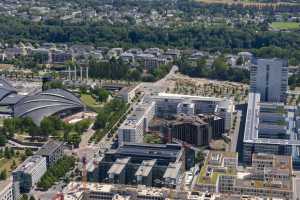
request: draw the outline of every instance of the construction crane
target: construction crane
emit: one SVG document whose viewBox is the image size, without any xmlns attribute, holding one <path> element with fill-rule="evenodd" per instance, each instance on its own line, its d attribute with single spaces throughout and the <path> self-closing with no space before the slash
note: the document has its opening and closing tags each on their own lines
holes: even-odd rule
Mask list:
<svg viewBox="0 0 300 200">
<path fill-rule="evenodd" d="M 83 189 L 85 193 L 87 189 L 87 169 L 86 167 L 87 163 L 87 159 L 85 155 L 82 159 L 83 170 L 82 171 L 82 179 Z"/>
</svg>

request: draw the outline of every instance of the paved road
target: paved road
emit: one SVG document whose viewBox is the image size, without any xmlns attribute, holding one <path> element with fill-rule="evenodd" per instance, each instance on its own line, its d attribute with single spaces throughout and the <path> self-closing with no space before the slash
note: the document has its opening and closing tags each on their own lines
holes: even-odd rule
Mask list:
<svg viewBox="0 0 300 200">
<path fill-rule="evenodd" d="M 242 113 L 241 111 L 238 111 L 236 117 L 237 117 L 236 124 L 233 135 L 231 137 L 231 144 L 230 151 L 232 152 L 236 152 L 237 150 L 237 145 L 239 133 L 241 119 Z"/>
</svg>

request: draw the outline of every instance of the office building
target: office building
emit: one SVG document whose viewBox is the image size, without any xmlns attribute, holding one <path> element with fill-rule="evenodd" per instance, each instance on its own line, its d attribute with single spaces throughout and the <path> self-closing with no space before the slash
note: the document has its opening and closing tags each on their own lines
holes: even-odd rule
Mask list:
<svg viewBox="0 0 300 200">
<path fill-rule="evenodd" d="M 169 119 L 167 118 L 172 118 L 176 115 L 181 113 L 189 115 L 206 114 L 215 114 L 225 119 L 225 130 L 230 130 L 232 121 L 232 116 L 235 111 L 235 107 L 232 101 L 228 99 L 224 98 L 207 97 L 199 96 L 186 95 L 165 93 L 160 93 L 156 96 L 153 96 L 152 99 L 155 103 L 155 114 L 157 117 L 164 118 Z"/>
<path fill-rule="evenodd" d="M 260 94 L 256 93 L 249 93 L 248 105 L 245 126 L 243 142 L 243 152 L 242 154 L 243 162 L 247 164 L 251 164 L 253 153 L 267 153 L 271 154 L 292 156 L 294 168 L 300 167 L 300 141 L 297 136 L 299 131 L 296 127 L 296 123 L 298 116 L 297 111 L 297 107 L 293 106 L 287 106 L 282 103 L 260 102 Z"/>
<path fill-rule="evenodd" d="M 13 185 L 12 179 L 7 179 L 9 180 L 0 181 L 0 200 L 14 200 Z"/>
<path fill-rule="evenodd" d="M 195 146 L 204 146 L 208 145 L 211 140 L 216 139 L 221 137 L 223 133 L 225 133 L 224 119 L 214 115 L 185 115 L 181 114 L 176 116 L 174 120 L 165 120 L 164 128 L 162 128 L 164 137 L 168 141 L 174 141 L 179 140 Z"/>
<path fill-rule="evenodd" d="M 106 182 L 117 184 L 132 185 L 142 184 L 150 187 L 154 186 L 161 187 L 163 186 L 173 188 L 178 182 L 180 176 L 187 167 L 192 167 L 194 163 L 194 153 L 189 150 L 185 150 L 181 145 L 175 144 L 163 144 L 159 145 L 151 144 L 128 144 L 126 143 L 116 149 L 112 149 L 106 152 L 104 156 L 99 163 L 98 167 L 93 170 L 99 174 L 95 174 L 99 179 L 93 181 Z"/>
<path fill-rule="evenodd" d="M 46 158 L 43 157 L 39 155 L 35 155 L 29 157 L 12 172 L 13 180 L 13 182 L 17 182 L 19 184 L 19 188 L 21 193 L 26 193 L 30 191 L 33 186 L 37 183 L 47 170 L 46 163 Z"/>
<path fill-rule="evenodd" d="M 152 180 L 153 174 L 153 169 L 155 165 L 156 167 L 156 159 L 152 159 L 154 160 L 143 160 L 141 164 L 138 168 L 138 169 L 135 173 L 135 175 L 137 179 L 137 184 L 142 185 L 152 185 L 153 179 Z"/>
<path fill-rule="evenodd" d="M 261 93 L 261 101 L 272 102 L 283 102 L 286 100 L 288 87 L 288 64 L 287 60 L 277 59 L 252 59 L 252 65 L 250 71 L 250 92 L 257 93 Z"/>
<path fill-rule="evenodd" d="M 241 197 L 246 195 L 264 198 L 275 198 L 292 199 L 293 195 L 293 183 L 291 175 L 292 173 L 292 161 L 290 156 L 279 156 L 263 154 L 257 154 L 253 155 L 253 163 L 252 167 L 244 168 L 239 168 L 237 165 L 238 162 L 237 153 L 221 152 L 217 152 L 211 151 L 207 156 L 204 164 L 199 174 L 194 190 L 231 195 Z"/>
<path fill-rule="evenodd" d="M 57 160 L 61 159 L 63 156 L 63 142 L 55 140 L 50 140 L 42 146 L 36 154 L 36 155 L 40 155 L 46 158 L 47 166 L 48 167 L 49 167 L 54 164 L 55 164 Z"/>
<path fill-rule="evenodd" d="M 142 103 L 138 105 L 135 109 L 126 119 L 121 125 L 118 130 L 118 135 L 119 143 L 121 146 L 124 142 L 137 143 L 143 143 L 144 135 L 144 131 L 148 131 L 148 127 L 149 121 L 151 121 L 154 116 L 154 108 L 155 103 L 153 102 L 151 103 Z"/>
</svg>

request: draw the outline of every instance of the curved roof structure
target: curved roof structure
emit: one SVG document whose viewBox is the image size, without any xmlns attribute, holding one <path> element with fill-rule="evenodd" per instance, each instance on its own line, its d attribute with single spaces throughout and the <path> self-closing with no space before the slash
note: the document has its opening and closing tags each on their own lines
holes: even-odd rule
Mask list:
<svg viewBox="0 0 300 200">
<path fill-rule="evenodd" d="M 76 109 L 83 109 L 83 105 L 79 99 L 71 93 L 65 90 L 59 89 L 51 89 L 44 91 L 32 96 L 29 96 L 22 99 L 15 105 L 14 110 L 14 116 L 19 117 L 31 117 L 36 124 L 40 124 L 40 123 L 44 117 L 50 116 L 64 111 Z"/>
<path fill-rule="evenodd" d="M 16 89 L 8 82 L 5 80 L 0 78 L 0 101 L 5 97 L 11 94 L 16 93 Z"/>
</svg>

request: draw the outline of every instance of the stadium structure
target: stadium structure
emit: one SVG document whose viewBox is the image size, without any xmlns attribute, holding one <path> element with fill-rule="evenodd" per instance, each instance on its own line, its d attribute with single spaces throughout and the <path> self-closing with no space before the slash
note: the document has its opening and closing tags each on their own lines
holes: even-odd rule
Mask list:
<svg viewBox="0 0 300 200">
<path fill-rule="evenodd" d="M 29 95 L 19 95 L 14 87 L 10 83 L 3 79 L 0 79 L 0 117 L 30 117 L 35 124 L 39 125 L 43 118 L 49 116 L 56 115 L 60 117 L 65 117 L 74 113 L 84 110 L 84 106 L 80 100 L 74 95 L 72 93 L 62 89 L 51 89 L 44 91 L 39 92 L 35 94 Z"/>
</svg>

